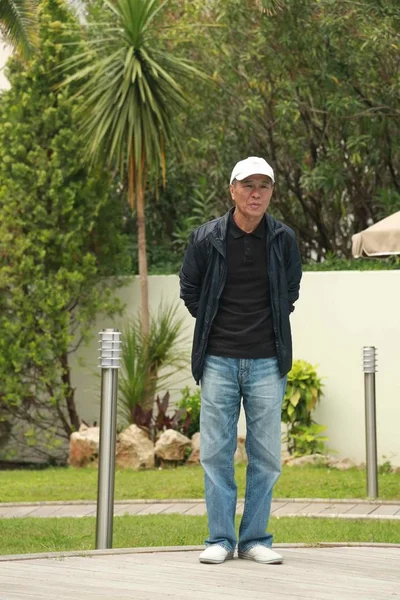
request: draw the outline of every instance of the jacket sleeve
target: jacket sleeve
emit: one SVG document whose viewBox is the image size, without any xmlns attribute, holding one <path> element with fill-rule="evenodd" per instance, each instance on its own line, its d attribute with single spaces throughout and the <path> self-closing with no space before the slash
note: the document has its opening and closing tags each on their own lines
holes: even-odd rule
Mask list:
<svg viewBox="0 0 400 600">
<path fill-rule="evenodd" d="M 302 273 L 301 258 L 299 248 L 296 239 L 294 235 L 289 235 L 289 248 L 286 266 L 288 290 L 289 310 L 290 313 L 294 311 L 294 304 L 299 297 L 300 281 L 301 281 Z"/>
<path fill-rule="evenodd" d="M 203 279 L 206 272 L 207 262 L 204 245 L 204 241 L 197 244 L 194 243 L 194 235 L 192 232 L 184 257 L 182 266 L 179 274 L 180 280 L 180 297 L 184 302 L 188 310 L 193 317 L 197 317 L 197 311 L 201 294 Z"/>
</svg>

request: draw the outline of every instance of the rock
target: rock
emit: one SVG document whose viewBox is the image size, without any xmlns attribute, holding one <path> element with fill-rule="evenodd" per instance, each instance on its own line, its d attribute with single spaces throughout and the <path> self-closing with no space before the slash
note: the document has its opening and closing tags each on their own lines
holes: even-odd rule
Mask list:
<svg viewBox="0 0 400 600">
<path fill-rule="evenodd" d="M 200 432 L 197 432 L 192 436 L 191 441 L 192 447 L 192 451 L 187 461 L 187 464 L 199 464 L 200 462 Z"/>
<path fill-rule="evenodd" d="M 347 470 L 354 467 L 362 468 L 362 463 L 357 463 L 347 458 L 336 457 L 331 455 L 312 454 L 298 457 L 288 457 L 282 461 L 285 464 L 291 466 L 302 466 L 311 464 L 324 466 L 328 468 L 334 468 L 340 470 Z"/>
<path fill-rule="evenodd" d="M 99 450 L 99 435 L 100 431 L 99 427 L 88 427 L 85 425 L 81 425 L 79 431 L 72 433 L 70 437 L 68 465 L 76 467 L 82 467 L 94 462 L 97 462 Z"/>
<path fill-rule="evenodd" d="M 238 436 L 237 443 L 237 448 L 234 457 L 234 462 L 237 463 L 247 463 L 248 461 L 247 452 L 246 454 L 245 444 L 246 438 L 241 436 Z"/>
<path fill-rule="evenodd" d="M 291 466 L 297 466 L 314 465 L 316 464 L 321 465 L 326 465 L 326 457 L 321 454 L 313 454 L 309 455 L 306 455 L 298 457 L 290 457 L 284 460 L 284 464 Z"/>
<path fill-rule="evenodd" d="M 326 466 L 340 470 L 347 470 L 355 467 L 359 468 L 361 465 L 347 458 L 343 458 L 335 457 L 328 455 L 324 458 L 326 458 Z"/>
<path fill-rule="evenodd" d="M 144 431 L 135 425 L 131 425 L 119 434 L 117 443 L 116 460 L 116 465 L 122 468 L 129 468 L 133 470 L 148 469 L 154 468 L 154 446 L 152 442 Z"/>
<path fill-rule="evenodd" d="M 185 450 L 191 446 L 191 440 L 175 430 L 169 429 L 162 433 L 155 446 L 155 452 L 156 456 L 165 461 L 182 461 L 185 457 Z"/>
</svg>

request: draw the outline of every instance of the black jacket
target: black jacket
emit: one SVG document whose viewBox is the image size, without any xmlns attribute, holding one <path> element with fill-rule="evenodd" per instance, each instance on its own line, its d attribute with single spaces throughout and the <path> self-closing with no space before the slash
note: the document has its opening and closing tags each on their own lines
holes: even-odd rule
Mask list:
<svg viewBox="0 0 400 600">
<path fill-rule="evenodd" d="M 201 379 L 209 333 L 218 308 L 219 299 L 225 284 L 227 271 L 226 252 L 226 240 L 229 212 L 223 216 L 207 223 L 192 232 L 180 272 L 180 295 L 192 316 L 196 318 L 192 354 L 192 372 L 197 385 Z M 290 228 L 266 213 L 265 217 L 268 231 L 266 248 L 273 320 L 275 334 L 277 355 L 280 371 L 282 377 L 292 368 L 292 345 L 289 315 L 294 309 L 293 303 L 298 299 L 300 282 L 302 274 L 300 254 L 294 233 Z"/>
</svg>

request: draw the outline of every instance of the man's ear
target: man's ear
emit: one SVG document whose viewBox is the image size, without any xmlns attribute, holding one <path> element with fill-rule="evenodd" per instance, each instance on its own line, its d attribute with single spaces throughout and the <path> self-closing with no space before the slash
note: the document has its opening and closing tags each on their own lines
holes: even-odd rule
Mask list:
<svg viewBox="0 0 400 600">
<path fill-rule="evenodd" d="M 231 184 L 230 185 L 230 192 L 232 200 L 234 200 L 234 194 L 235 186 Z"/>
</svg>

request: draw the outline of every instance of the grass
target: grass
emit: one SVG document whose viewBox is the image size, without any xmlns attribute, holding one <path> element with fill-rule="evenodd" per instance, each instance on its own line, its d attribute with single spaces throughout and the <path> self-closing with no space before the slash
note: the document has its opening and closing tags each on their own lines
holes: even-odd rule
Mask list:
<svg viewBox="0 0 400 600">
<path fill-rule="evenodd" d="M 40 470 L 13 470 L 0 472 L 0 502 L 20 502 L 78 500 L 95 500 L 97 496 L 97 469 L 91 468 L 80 469 L 59 467 Z M 134 472 L 127 470 L 116 470 L 115 500 L 134 499 L 151 499 L 200 498 L 204 496 L 202 467 L 183 467 L 171 470 L 155 470 Z M 293 497 L 304 498 L 309 497 L 332 498 L 366 498 L 366 483 L 365 472 L 354 468 L 347 471 L 342 471 L 320 467 L 289 467 L 285 466 L 282 475 L 275 488 L 274 497 Z M 379 498 L 388 500 L 400 499 L 400 473 L 381 473 L 379 477 Z M 237 465 L 236 472 L 239 497 L 244 497 L 245 465 Z"/>
<path fill-rule="evenodd" d="M 0 555 L 74 550 L 78 551 L 94 549 L 95 531 L 95 518 L 90 518 L 25 518 L 0 520 Z M 400 543 L 400 521 L 378 521 L 356 520 L 348 521 L 336 519 L 309 519 L 300 518 L 271 518 L 270 530 L 274 535 L 274 541 L 291 543 L 298 542 L 315 545 L 321 542 L 375 542 Z M 176 515 L 115 516 L 114 523 L 113 548 L 194 545 L 202 545 L 207 535 L 207 517 Z"/>
</svg>

